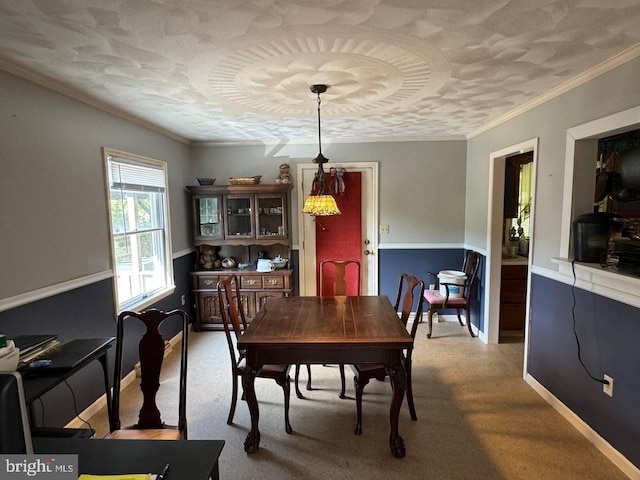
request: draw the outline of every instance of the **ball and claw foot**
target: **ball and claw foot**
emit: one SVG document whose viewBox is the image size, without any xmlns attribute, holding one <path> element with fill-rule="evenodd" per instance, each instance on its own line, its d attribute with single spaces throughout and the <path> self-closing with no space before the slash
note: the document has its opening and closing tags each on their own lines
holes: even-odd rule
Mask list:
<svg viewBox="0 0 640 480">
<path fill-rule="evenodd" d="M 391 451 L 394 457 L 399 458 L 404 458 L 405 454 L 405 449 L 404 442 L 401 436 L 390 437 L 390 443 Z"/>
<path fill-rule="evenodd" d="M 260 440 L 260 434 L 258 431 L 255 435 L 251 431 L 247 437 L 244 444 L 245 452 L 250 454 L 255 453 L 258 451 Z"/>
</svg>

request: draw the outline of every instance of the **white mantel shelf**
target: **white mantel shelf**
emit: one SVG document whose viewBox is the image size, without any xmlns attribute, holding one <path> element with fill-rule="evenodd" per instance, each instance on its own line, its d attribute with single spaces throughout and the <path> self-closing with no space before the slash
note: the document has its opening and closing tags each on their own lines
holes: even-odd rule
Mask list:
<svg viewBox="0 0 640 480">
<path fill-rule="evenodd" d="M 561 275 L 569 277 L 571 281 L 566 282 L 571 284 L 575 281 L 575 287 L 585 290 L 640 308 L 640 277 L 606 269 L 597 264 L 575 262 L 575 280 L 571 261 L 567 259 L 557 258 L 553 258 L 551 261 L 559 266 L 558 270 Z"/>
</svg>

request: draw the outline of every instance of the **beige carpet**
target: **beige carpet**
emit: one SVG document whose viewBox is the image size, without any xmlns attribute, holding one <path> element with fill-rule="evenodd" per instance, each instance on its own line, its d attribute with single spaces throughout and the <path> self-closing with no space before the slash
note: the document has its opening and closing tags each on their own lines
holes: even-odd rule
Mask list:
<svg viewBox="0 0 640 480">
<path fill-rule="evenodd" d="M 418 421 L 411 421 L 405 401 L 400 416 L 400 432 L 404 439 L 407 453 L 404 459 L 393 458 L 388 445 L 390 384 L 373 380 L 366 388 L 363 404 L 363 436 L 355 436 L 355 405 L 351 372 L 347 366 L 347 400 L 339 400 L 339 373 L 336 367 L 312 366 L 313 389 L 304 400 L 296 398 L 292 384 L 290 413 L 293 433 L 288 436 L 284 430 L 282 391 L 273 381 L 258 379 L 256 385 L 260 406 L 261 451 L 253 455 L 244 454 L 243 443 L 250 426 L 249 414 L 245 402 L 239 400 L 233 425 L 226 424 L 230 400 L 230 364 L 224 333 L 215 332 L 192 332 L 190 336 L 188 394 L 189 439 L 223 439 L 226 443 L 220 458 L 220 479 L 447 479 L 511 479 L 614 480 L 628 478 L 535 393 L 522 379 L 523 343 L 512 341 L 497 345 L 485 345 L 453 320 L 434 324 L 434 338 L 426 339 L 426 324 L 419 326 L 414 353 L 413 385 Z M 123 420 L 135 421 L 138 404 L 132 405 L 140 388 L 132 384 L 123 396 Z M 160 389 L 159 402 L 169 401 L 176 383 L 174 363 L 177 355 L 171 354 L 171 368 Z M 89 420 L 100 436 L 107 432 L 106 413 L 104 409 Z M 167 411 L 164 420 L 171 424 L 173 411 Z"/>
</svg>

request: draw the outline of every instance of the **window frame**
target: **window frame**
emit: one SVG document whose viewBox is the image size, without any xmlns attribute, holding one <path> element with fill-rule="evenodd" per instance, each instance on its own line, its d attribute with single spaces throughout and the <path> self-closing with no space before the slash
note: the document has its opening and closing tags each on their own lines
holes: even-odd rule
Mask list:
<svg viewBox="0 0 640 480">
<path fill-rule="evenodd" d="M 175 284 L 174 280 L 170 217 L 170 204 L 168 183 L 168 171 L 166 162 L 114 149 L 103 147 L 103 159 L 105 171 L 105 189 L 112 275 L 112 281 L 114 296 L 114 307 L 117 314 L 125 310 L 141 310 L 172 294 L 175 290 Z M 164 285 L 126 300 L 120 302 L 118 284 L 118 274 L 116 260 L 115 238 L 123 235 L 119 232 L 114 232 L 113 225 L 113 215 L 111 207 L 111 201 L 110 166 L 112 160 L 120 159 L 125 162 L 144 167 L 146 166 L 163 171 L 164 191 L 162 192 L 164 205 L 163 212 L 164 227 L 158 230 L 164 231 Z M 145 228 L 135 233 L 144 233 L 158 229 Z"/>
</svg>

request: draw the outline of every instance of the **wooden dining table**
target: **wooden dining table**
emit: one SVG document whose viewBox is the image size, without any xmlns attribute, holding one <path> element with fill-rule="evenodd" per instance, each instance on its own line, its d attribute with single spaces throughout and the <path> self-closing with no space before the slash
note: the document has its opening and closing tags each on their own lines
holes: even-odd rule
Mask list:
<svg viewBox="0 0 640 480">
<path fill-rule="evenodd" d="M 238 342 L 238 347 L 246 351 L 247 366 L 242 377 L 242 384 L 251 415 L 251 429 L 244 443 L 246 453 L 254 453 L 258 451 L 260 441 L 258 404 L 254 386 L 255 377 L 264 364 L 383 364 L 390 378 L 393 393 L 390 408 L 390 449 L 395 457 L 401 458 L 405 456 L 404 442 L 398 431 L 398 418 L 406 387 L 406 372 L 401 361 L 403 350 L 411 347 L 413 340 L 398 317 L 387 296 L 342 296 L 329 298 L 292 296 L 270 298 L 255 316 Z"/>
</svg>

